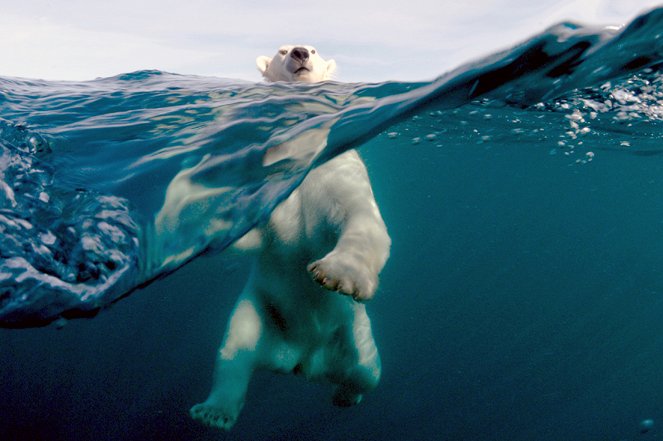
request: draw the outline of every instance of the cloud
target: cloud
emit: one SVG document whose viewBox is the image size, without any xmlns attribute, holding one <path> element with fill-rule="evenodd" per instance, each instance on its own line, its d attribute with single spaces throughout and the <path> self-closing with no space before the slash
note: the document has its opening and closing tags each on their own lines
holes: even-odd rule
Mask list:
<svg viewBox="0 0 663 441">
<path fill-rule="evenodd" d="M 141 69 L 154 68 L 176 71 L 185 66 L 208 59 L 217 53 L 213 51 L 202 51 L 194 47 L 178 48 L 163 44 L 159 40 L 143 35 L 119 32 L 99 31 L 55 23 L 45 18 L 28 20 L 22 17 L 3 14 L 0 18 L 0 51 L 3 55 L 3 75 L 53 79 L 88 79 Z"/>
<path fill-rule="evenodd" d="M 463 62 L 515 44 L 559 21 L 566 20 L 595 23 L 624 23 L 645 8 L 653 6 L 658 2 L 647 0 L 479 0 L 464 2 L 453 0 L 411 0 L 400 2 L 341 0 L 312 4 L 307 0 L 257 0 L 251 3 L 237 0 L 190 0 L 186 2 L 170 0 L 117 0 L 113 1 L 77 0 L 56 3 L 48 0 L 25 0 L 4 5 L 0 18 L 0 48 L 3 58 L 0 74 L 55 79 L 87 79 L 140 69 L 153 68 L 177 72 L 259 80 L 254 63 L 256 55 L 271 55 L 281 43 L 313 43 L 324 55 L 336 58 L 340 65 L 342 81 L 414 80 L 430 78 Z"/>
</svg>

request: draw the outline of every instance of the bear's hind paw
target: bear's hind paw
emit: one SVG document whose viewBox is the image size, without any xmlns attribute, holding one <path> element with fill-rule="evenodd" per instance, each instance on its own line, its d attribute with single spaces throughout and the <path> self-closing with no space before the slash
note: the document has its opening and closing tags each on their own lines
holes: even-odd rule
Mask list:
<svg viewBox="0 0 663 441">
<path fill-rule="evenodd" d="M 224 430 L 230 430 L 235 423 L 236 417 L 229 416 L 221 409 L 206 403 L 201 403 L 193 406 L 190 411 L 190 415 L 194 420 L 198 421 L 207 426 Z"/>
<path fill-rule="evenodd" d="M 341 407 L 351 407 L 360 403 L 363 397 L 363 395 L 359 393 L 356 393 L 345 390 L 340 386 L 335 393 L 332 398 L 332 402 L 334 406 Z"/>
</svg>

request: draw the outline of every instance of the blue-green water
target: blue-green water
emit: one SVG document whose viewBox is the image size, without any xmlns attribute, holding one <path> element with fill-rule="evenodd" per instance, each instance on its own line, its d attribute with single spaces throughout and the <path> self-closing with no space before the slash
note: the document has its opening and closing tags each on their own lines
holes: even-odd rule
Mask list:
<svg viewBox="0 0 663 441">
<path fill-rule="evenodd" d="M 67 440 L 225 439 L 314 440 L 658 440 L 662 423 L 663 313 L 663 155 L 663 11 L 657 10 L 617 33 L 562 24 L 511 50 L 461 68 L 430 83 L 264 85 L 145 71 L 86 83 L 59 83 L 0 78 L 1 146 L 0 228 L 0 319 L 7 328 L 41 325 L 62 317 L 89 315 L 112 303 L 92 320 L 70 320 L 63 328 L 9 329 L 0 332 L 0 439 Z M 382 275 L 378 295 L 368 306 L 383 363 L 382 383 L 360 405 L 348 410 L 331 407 L 328 388 L 290 376 L 256 375 L 239 422 L 228 435 L 202 428 L 189 419 L 187 409 L 207 394 L 214 355 L 231 308 L 247 275 L 247 261 L 213 254 L 261 219 L 296 185 L 308 168 L 354 145 L 360 147 L 393 242 L 392 255 Z M 305 152 L 274 167 L 262 167 L 258 158 L 270 146 L 297 139 L 326 125 L 331 129 L 325 149 Z M 183 175 L 187 197 L 166 191 Z M 641 421 L 653 419 L 654 427 L 642 434 Z M 140 290 L 132 288 L 169 273 Z M 226 222 L 211 229 L 214 218 Z"/>
</svg>

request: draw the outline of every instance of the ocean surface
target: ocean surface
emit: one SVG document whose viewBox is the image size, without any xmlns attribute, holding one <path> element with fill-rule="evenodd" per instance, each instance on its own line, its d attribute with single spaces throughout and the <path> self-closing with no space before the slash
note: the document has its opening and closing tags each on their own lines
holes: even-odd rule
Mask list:
<svg viewBox="0 0 663 441">
<path fill-rule="evenodd" d="M 508 50 L 474 61 L 427 82 L 272 84 L 144 71 L 84 82 L 59 82 L 0 77 L 0 327 L 0 440 L 509 440 L 663 440 L 663 37 L 663 10 L 658 8 L 620 29 L 560 23 Z M 368 308 L 384 366 L 381 384 L 359 405 L 348 410 L 332 407 L 328 385 L 310 384 L 297 377 L 257 373 L 237 425 L 227 434 L 200 426 L 188 417 L 188 408 L 207 397 L 214 357 L 232 307 L 248 274 L 248 257 L 226 256 L 222 250 L 262 220 L 299 184 L 308 170 L 350 148 L 358 148 L 368 167 L 376 196 L 393 241 L 392 255 L 382 275 L 379 292 Z M 285 154 L 265 164 L 263 158 L 278 145 Z"/>
</svg>

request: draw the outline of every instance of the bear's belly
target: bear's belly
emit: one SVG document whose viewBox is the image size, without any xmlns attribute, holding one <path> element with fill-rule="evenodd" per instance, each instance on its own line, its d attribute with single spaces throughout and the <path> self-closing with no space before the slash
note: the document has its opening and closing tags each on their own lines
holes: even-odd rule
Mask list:
<svg viewBox="0 0 663 441">
<path fill-rule="evenodd" d="M 336 324 L 331 327 L 310 327 L 298 329 L 294 332 L 280 338 L 273 338 L 270 351 L 270 363 L 272 369 L 284 373 L 292 373 L 303 376 L 310 380 L 328 380 L 331 372 L 335 372 L 339 365 L 353 364 L 350 360 L 356 359 L 357 352 L 347 334 L 352 326 Z"/>
<path fill-rule="evenodd" d="M 323 345 L 334 339 L 334 335 L 340 327 L 353 322 L 355 303 L 351 297 L 332 291 L 326 290 L 314 281 L 306 269 L 306 262 L 273 261 L 260 259 L 256 266 L 252 277 L 254 285 L 253 290 L 264 312 L 265 319 L 279 336 L 304 348 Z"/>
<path fill-rule="evenodd" d="M 284 338 L 291 341 L 313 346 L 325 343 L 332 340 L 339 327 L 352 322 L 354 315 L 354 302 L 352 298 L 336 292 L 324 290 L 308 278 L 300 284 L 292 283 L 279 279 L 266 289 L 256 289 L 257 296 L 263 310 L 266 321 Z"/>
</svg>

